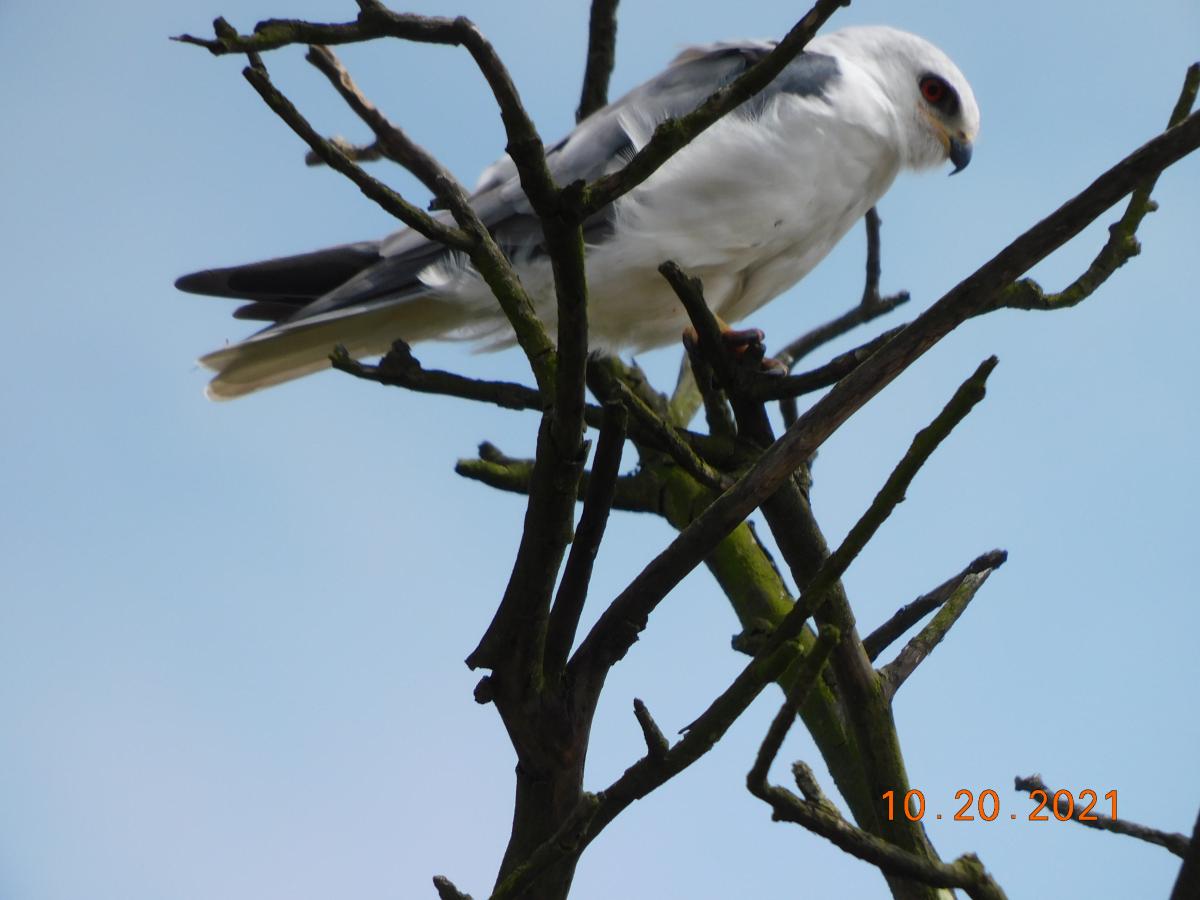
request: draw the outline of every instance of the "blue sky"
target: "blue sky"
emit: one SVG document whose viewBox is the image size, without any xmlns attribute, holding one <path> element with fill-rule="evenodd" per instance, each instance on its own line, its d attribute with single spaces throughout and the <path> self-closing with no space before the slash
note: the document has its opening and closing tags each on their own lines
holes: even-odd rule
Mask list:
<svg viewBox="0 0 1200 900">
<path fill-rule="evenodd" d="M 0 246 L 8 336 L 0 387 L 0 769 L 0 899 L 160 900 L 432 896 L 432 873 L 485 897 L 508 834 L 513 757 L 495 712 L 470 700 L 476 677 L 461 662 L 487 623 L 512 563 L 522 502 L 456 478 L 452 464 L 485 438 L 516 455 L 532 449 L 534 417 L 408 394 L 325 374 L 227 405 L 206 402 L 196 356 L 247 333 L 224 302 L 176 294 L 179 273 L 381 235 L 393 223 L 338 175 L 302 166 L 303 148 L 239 77 L 240 63 L 166 41 L 224 14 L 243 29 L 271 14 L 333 20 L 354 15 L 349 0 L 279 0 L 223 6 L 194 0 L 56 6 L 9 0 L 0 7 L 6 141 L 0 143 Z M 820 453 L 813 501 L 831 541 L 840 539 L 918 430 L 985 355 L 1001 357 L 986 401 L 938 453 L 846 581 L 866 628 L 995 545 L 1012 553 L 950 637 L 903 689 L 896 708 L 912 781 L 944 812 L 958 789 L 997 788 L 1006 811 L 1024 809 L 1010 779 L 1037 770 L 1057 786 L 1118 791 L 1123 816 L 1189 832 L 1200 800 L 1195 635 L 1200 626 L 1192 566 L 1198 486 L 1194 351 L 1200 160 L 1167 173 L 1142 233 L 1144 252 L 1081 308 L 1052 316 L 1006 312 L 963 326 L 844 427 Z M 884 290 L 910 289 L 915 312 L 1161 127 L 1198 45 L 1200 10 L 1183 0 L 981 4 L 858 2 L 833 23 L 888 22 L 923 34 L 947 50 L 971 80 L 983 111 L 983 133 L 967 173 L 903 178 L 884 201 Z M 802 888 L 813 896 L 884 897 L 879 876 L 813 836 L 772 822 L 742 781 L 778 698 L 767 694 L 708 758 L 624 815 L 584 856 L 573 896 L 731 897 Z M 742 665 L 727 645 L 736 620 L 703 571 L 675 590 L 609 684 L 595 727 L 587 784 L 602 788 L 640 753 L 630 699 L 642 696 L 668 731 L 689 722 Z M 1164 850 L 1062 824 L 931 822 L 942 855 L 976 850 L 1013 897 L 1165 897 L 1177 867 Z M 462 51 L 387 43 L 342 53 L 367 93 L 467 182 L 502 151 L 503 133 L 483 83 Z M 472 15 L 497 46 L 548 140 L 570 128 L 582 66 L 585 2 L 419 3 L 416 12 Z M 625 2 L 614 94 L 651 75 L 686 42 L 783 34 L 805 7 L 775 2 L 714 5 Z M 859 293 L 863 241 L 856 231 L 808 280 L 752 320 L 777 344 L 844 309 Z M 594 598 L 611 597 L 671 535 L 663 522 L 623 514 L 601 554 Z M 267 58 L 277 82 L 327 132 L 364 135 L 298 49 Z M 455 346 L 420 347 L 422 361 L 484 377 L 528 378 L 518 354 L 472 356 Z M 1113 214 L 1035 272 L 1047 287 L 1061 287 L 1092 257 Z M 641 359 L 661 386 L 675 373 L 677 350 Z M 818 759 L 797 729 L 781 757 Z M 427 199 L 404 174 L 381 169 L 414 200 Z"/>
</svg>

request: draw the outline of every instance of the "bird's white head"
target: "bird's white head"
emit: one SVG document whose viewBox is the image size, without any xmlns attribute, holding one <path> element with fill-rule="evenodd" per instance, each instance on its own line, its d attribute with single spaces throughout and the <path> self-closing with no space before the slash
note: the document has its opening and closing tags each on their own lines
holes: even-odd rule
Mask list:
<svg viewBox="0 0 1200 900">
<path fill-rule="evenodd" d="M 962 170 L 970 161 L 980 124 L 980 112 L 973 92 L 963 73 L 940 49 L 919 36 L 886 26 L 847 27 L 825 38 L 837 46 L 837 53 L 851 58 L 873 76 L 896 110 L 906 167 L 919 169 L 937 166 L 949 160 L 955 167 L 951 175 Z"/>
</svg>

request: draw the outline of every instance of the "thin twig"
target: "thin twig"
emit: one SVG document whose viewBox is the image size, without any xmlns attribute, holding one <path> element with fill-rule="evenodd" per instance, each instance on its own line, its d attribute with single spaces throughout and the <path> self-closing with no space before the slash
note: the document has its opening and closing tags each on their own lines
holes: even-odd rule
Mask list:
<svg viewBox="0 0 1200 900">
<path fill-rule="evenodd" d="M 578 199 L 579 215 L 585 217 L 603 208 L 646 180 L 680 149 L 726 114 L 765 88 L 803 48 L 839 7 L 849 5 L 849 0 L 818 0 L 813 7 L 766 56 L 750 67 L 731 83 L 717 90 L 693 111 L 677 119 L 669 119 L 657 126 L 651 138 L 621 170 L 599 178 L 583 188 Z"/>
<path fill-rule="evenodd" d="M 830 840 L 846 851 L 877 866 L 886 873 L 911 877 L 935 886 L 963 888 L 973 898 L 999 900 L 1005 895 L 973 856 L 948 864 L 907 851 L 848 823 L 825 797 L 809 767 L 801 762 L 793 767 L 794 778 L 807 799 L 803 800 L 785 789 L 769 785 L 767 781 L 770 768 L 808 693 L 841 637 L 836 628 L 826 626 L 821 629 L 817 644 L 801 664 L 802 673 L 795 688 L 791 690 L 769 727 L 746 779 L 748 791 L 772 806 L 773 818 L 796 822 Z"/>
<path fill-rule="evenodd" d="M 520 495 L 528 495 L 531 487 L 534 460 L 514 458 L 501 453 L 488 442 L 481 444 L 479 457 L 459 459 L 454 466 L 456 474 L 499 490 Z M 613 509 L 631 512 L 656 513 L 661 511 L 660 491 L 656 482 L 640 473 L 618 477 L 615 485 Z M 592 474 L 585 470 L 581 476 L 581 493 L 585 493 Z"/>
<path fill-rule="evenodd" d="M 840 632 L 833 626 L 820 628 L 816 645 L 805 657 L 801 664 L 801 670 L 793 686 L 787 692 L 784 700 L 761 743 L 754 763 L 746 777 L 748 789 L 758 797 L 758 791 L 765 788 L 769 770 L 808 695 L 841 638 Z"/>
<path fill-rule="evenodd" d="M 392 37 L 415 42 L 462 46 L 469 52 L 488 84 L 500 109 L 508 139 L 508 149 L 520 174 L 522 184 L 539 214 L 556 204 L 557 191 L 545 162 L 544 152 L 531 119 L 525 110 L 510 75 L 492 45 L 467 17 L 445 18 L 393 12 L 377 2 L 360 5 L 361 12 L 355 22 L 326 24 L 292 20 L 271 19 L 258 23 L 251 35 L 239 35 L 225 23 L 225 30 L 215 26 L 216 39 L 207 40 L 185 35 L 174 39 L 205 47 L 217 55 L 252 51 L 261 52 L 299 43 L 327 45 L 362 42 L 383 37 Z"/>
<path fill-rule="evenodd" d="M 1055 817 L 1068 818 L 1087 827 L 1132 837 L 1159 846 L 1180 857 L 1186 857 L 1192 841 L 1183 834 L 1166 832 L 1123 819 L 1111 817 L 1095 810 L 1089 813 L 1095 820 L 1081 818 L 1087 808 L 1075 802 L 1068 808 L 1068 798 L 1062 795 L 1069 792 L 1055 791 L 1046 785 L 1039 774 L 1024 777 L 1019 776 L 1014 779 L 1015 790 L 1031 793 L 1037 791 L 1043 792 L 1048 803 L 1053 804 Z"/>
<path fill-rule="evenodd" d="M 890 618 L 862 640 L 869 659 L 873 662 L 890 645 L 924 617 L 946 603 L 967 576 L 998 568 L 1007 560 L 1007 552 L 1003 550 L 994 550 L 976 558 L 966 568 L 937 587 L 897 610 Z"/>
<path fill-rule="evenodd" d="M 472 900 L 471 895 L 462 892 L 445 876 L 437 875 L 432 879 L 440 900 Z"/>
<path fill-rule="evenodd" d="M 790 369 L 802 359 L 821 346 L 909 301 L 910 295 L 906 290 L 885 297 L 879 295 L 880 261 L 880 220 L 873 207 L 865 216 L 867 235 L 867 273 L 863 296 L 860 303 L 843 314 L 793 340 L 773 356 Z"/>
<path fill-rule="evenodd" d="M 692 373 L 692 379 L 700 394 L 707 426 L 711 435 L 726 438 L 736 436 L 737 429 L 725 391 L 718 386 L 713 372 L 706 359 L 700 354 L 688 351 L 685 356 Z"/>
<path fill-rule="evenodd" d="M 861 551 L 898 504 L 904 500 L 907 490 L 916 474 L 939 445 L 966 416 L 985 396 L 987 379 L 999 361 L 993 356 L 982 362 L 976 370 L 958 389 L 935 419 L 915 436 L 908 450 L 880 489 L 867 511 L 850 530 L 840 546 L 829 556 L 829 564 L 843 572 L 848 567 L 849 561 Z M 838 557 L 846 557 L 845 563 Z"/>
<path fill-rule="evenodd" d="M 663 759 L 669 750 L 669 743 L 642 700 L 635 698 L 633 702 L 635 716 L 641 728 L 647 747 L 647 753 L 650 758 Z"/>
<path fill-rule="evenodd" d="M 796 375 L 755 379 L 746 387 L 750 396 L 760 401 L 791 399 L 832 386 L 864 362 L 878 349 L 903 329 L 902 325 L 881 334 L 867 343 L 838 355 L 827 363 L 815 369 Z"/>
<path fill-rule="evenodd" d="M 264 68 L 251 65 L 243 70 L 243 75 L 275 113 L 328 165 L 354 182 L 363 193 L 392 215 L 427 238 L 455 249 L 470 251 L 474 243 L 463 229 L 452 228 L 413 204 L 354 164 L 336 145 L 320 136 L 290 101 L 274 86 Z"/>
<path fill-rule="evenodd" d="M 614 394 L 627 406 L 640 425 L 642 433 L 652 435 L 655 447 L 664 450 L 687 472 L 703 485 L 719 492 L 728 487 L 731 481 L 700 458 L 688 443 L 681 438 L 676 428 L 659 416 L 619 379 L 613 379 L 609 384 L 610 396 Z"/>
<path fill-rule="evenodd" d="M 408 203 L 368 174 L 318 134 L 291 103 L 271 82 L 265 68 L 249 66 L 242 73 L 264 100 L 303 140 L 331 166 L 358 184 L 361 190 L 391 213 L 427 237 L 468 252 L 473 263 L 498 299 L 530 363 L 541 390 L 552 390 L 557 360 L 553 345 L 512 267 L 470 205 L 462 188 L 435 160 L 414 144 L 408 142 L 410 169 L 445 202 L 460 229 L 452 229 Z"/>
<path fill-rule="evenodd" d="M 824 344 L 837 338 L 858 326 L 890 312 L 910 299 L 907 290 L 882 297 L 879 290 L 881 271 L 881 221 L 876 210 L 873 206 L 865 216 L 867 252 L 866 257 L 866 275 L 863 293 L 859 304 L 845 313 L 797 338 L 773 355 L 776 360 L 785 365 L 790 372 L 799 361 Z M 795 398 L 804 391 L 780 393 L 779 397 L 781 413 L 785 426 L 790 426 L 799 415 Z M 889 336 L 899 329 L 894 329 Z"/>
<path fill-rule="evenodd" d="M 580 519 L 549 618 L 543 667 L 546 673 L 559 673 L 570 651 L 586 599 L 594 564 L 614 500 L 628 417 L 626 406 L 620 403 L 606 403 L 598 441 Z"/>
<path fill-rule="evenodd" d="M 335 135 L 328 140 L 350 160 L 357 163 L 373 162 L 383 158 L 391 158 L 384 150 L 379 141 L 374 141 L 367 145 L 355 145 L 346 138 Z M 314 167 L 325 165 L 324 160 L 315 152 L 310 150 L 305 153 L 304 161 L 307 166 Z"/>
<path fill-rule="evenodd" d="M 802 761 L 795 761 L 792 766 L 793 779 L 804 798 L 808 801 L 836 811 L 835 806 L 828 799 L 820 786 L 812 769 L 808 764 Z"/>
<path fill-rule="evenodd" d="M 543 408 L 540 396 L 536 389 L 519 383 L 479 380 L 440 370 L 425 369 L 413 355 L 410 346 L 402 341 L 395 341 L 390 351 L 375 365 L 361 363 L 350 357 L 343 347 L 336 347 L 329 357 L 333 368 L 359 378 L 387 386 L 400 387 L 422 393 L 450 396 L 486 403 L 513 410 L 539 410 Z M 598 406 L 592 409 L 598 425 L 602 411 Z"/>
<path fill-rule="evenodd" d="M 931 621 L 907 643 L 894 660 L 880 670 L 885 696 L 890 700 L 911 674 L 929 655 L 944 638 L 990 575 L 992 570 L 986 569 L 978 574 L 967 574 Z"/>
<path fill-rule="evenodd" d="M 587 59 L 580 100 L 575 119 L 579 122 L 607 104 L 608 87 L 615 60 L 617 29 L 617 8 L 619 0 L 593 0 L 590 14 Z"/>
<path fill-rule="evenodd" d="M 871 308 L 887 302 L 902 303 L 910 299 L 907 290 L 885 297 L 881 296 L 879 287 L 882 273 L 881 254 L 881 220 L 876 208 L 872 207 L 864 216 L 867 248 L 865 284 L 860 306 Z"/>
<path fill-rule="evenodd" d="M 1140 245 L 1136 237 L 1137 228 L 1146 215 L 1158 208 L 1150 196 L 1159 174 L 1155 172 L 1144 180 L 1133 192 L 1122 218 L 1109 227 L 1109 237 L 1086 271 L 1060 292 L 1048 294 L 1032 279 L 1022 280 L 998 297 L 997 306 L 1031 310 L 1052 310 L 1072 307 L 1086 299 L 1118 269 L 1140 252 Z M 1168 121 L 1169 129 L 1182 123 L 1194 105 L 1200 85 L 1200 62 L 1188 67 L 1180 95 Z"/>
<path fill-rule="evenodd" d="M 400 164 L 418 177 L 436 195 L 439 208 L 446 208 L 450 199 L 441 195 L 449 175 L 432 156 L 412 142 L 402 130 L 387 119 L 356 85 L 348 71 L 330 48 L 322 45 L 311 45 L 305 59 L 324 74 L 354 113 L 371 129 L 377 140 L 367 148 L 350 148 L 360 159 L 384 156 Z M 340 143 L 338 149 L 346 149 Z"/>
<path fill-rule="evenodd" d="M 537 389 L 519 383 L 473 379 L 452 372 L 424 368 L 414 356 L 409 345 L 399 339 L 377 365 L 367 364 L 352 359 L 343 348 L 335 347 L 330 357 L 332 367 L 360 379 L 388 386 L 486 403 L 506 409 L 540 411 L 545 407 Z M 672 428 L 670 440 L 682 444 L 676 451 L 696 461 L 697 470 L 693 474 L 708 473 L 703 477 L 716 479 L 715 484 L 721 485 L 721 478 L 700 454 L 714 451 L 714 442 L 704 435 L 682 429 Z M 630 437 L 640 444 L 674 455 L 665 435 L 659 433 L 656 414 L 653 429 L 639 417 L 629 423 Z M 584 410 L 585 421 L 589 426 L 599 429 L 603 421 L 603 407 L 589 403 Z M 719 459 L 723 454 L 713 452 Z"/>
<path fill-rule="evenodd" d="M 766 786 L 759 796 L 771 806 L 773 819 L 793 822 L 827 839 L 844 851 L 877 867 L 886 874 L 908 878 L 934 887 L 962 889 L 973 900 L 1005 900 L 1006 896 L 975 854 L 966 854 L 949 863 L 921 856 L 890 843 L 849 823 L 832 806 L 802 799 L 782 787 Z"/>
</svg>

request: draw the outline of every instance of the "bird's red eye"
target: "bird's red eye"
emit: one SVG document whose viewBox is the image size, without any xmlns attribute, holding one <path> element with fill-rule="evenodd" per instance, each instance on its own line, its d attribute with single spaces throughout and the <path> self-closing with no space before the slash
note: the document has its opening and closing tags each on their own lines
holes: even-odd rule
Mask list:
<svg viewBox="0 0 1200 900">
<path fill-rule="evenodd" d="M 945 82 L 939 78 L 933 77 L 925 77 L 920 83 L 920 90 L 925 100 L 932 104 L 937 104 L 943 101 L 947 93 L 947 86 Z"/>
</svg>

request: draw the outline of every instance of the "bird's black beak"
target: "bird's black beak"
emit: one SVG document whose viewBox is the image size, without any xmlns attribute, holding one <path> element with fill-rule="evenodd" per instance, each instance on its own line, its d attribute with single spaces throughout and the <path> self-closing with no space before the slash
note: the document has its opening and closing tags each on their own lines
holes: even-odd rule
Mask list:
<svg viewBox="0 0 1200 900">
<path fill-rule="evenodd" d="M 973 146 L 970 141 L 963 139 L 951 138 L 949 144 L 949 158 L 955 167 L 950 174 L 956 174 L 966 168 L 972 159 Z"/>
</svg>

